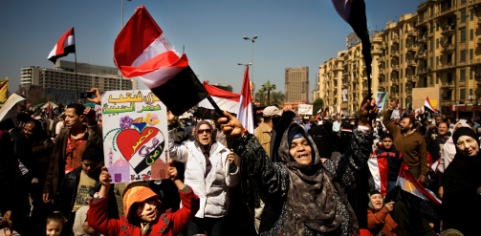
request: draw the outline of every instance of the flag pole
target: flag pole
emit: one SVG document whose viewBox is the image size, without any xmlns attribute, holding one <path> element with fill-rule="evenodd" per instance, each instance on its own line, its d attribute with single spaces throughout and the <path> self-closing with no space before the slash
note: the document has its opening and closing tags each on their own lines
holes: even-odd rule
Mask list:
<svg viewBox="0 0 481 236">
<path fill-rule="evenodd" d="M 225 117 L 225 116 L 223 112 L 207 91 L 206 90 L 207 95 L 206 97 L 211 105 L 212 105 L 217 114 L 221 117 Z M 196 78 L 195 81 L 195 83 L 199 84 L 196 86 L 199 86 L 205 89 L 201 82 L 200 82 L 198 78 Z"/>
<path fill-rule="evenodd" d="M 77 54 L 76 49 L 77 45 L 76 38 L 75 34 L 74 27 L 72 27 L 73 31 L 74 43 L 75 50 L 74 51 L 75 74 L 76 86 L 76 94 L 73 96 L 77 96 L 80 97 L 79 90 L 78 70 L 77 67 Z"/>
</svg>

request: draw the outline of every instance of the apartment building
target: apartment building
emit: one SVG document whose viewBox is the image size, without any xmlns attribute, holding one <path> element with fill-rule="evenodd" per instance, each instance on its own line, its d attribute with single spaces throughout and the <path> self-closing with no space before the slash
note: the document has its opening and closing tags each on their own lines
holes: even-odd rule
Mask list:
<svg viewBox="0 0 481 236">
<path fill-rule="evenodd" d="M 59 102 L 68 103 L 77 99 L 80 92 L 84 92 L 93 87 L 97 87 L 101 92 L 115 90 L 128 90 L 137 89 L 138 85 L 137 80 L 124 79 L 120 82 L 121 78 L 116 67 L 109 67 L 78 62 L 76 66 L 74 62 L 58 60 L 53 69 L 49 68 L 42 68 L 37 66 L 33 66 L 21 68 L 21 72 L 20 87 L 27 90 L 34 87 L 39 87 L 45 90 L 45 96 L 49 95 Z"/>
<path fill-rule="evenodd" d="M 372 67 L 372 90 L 375 95 L 377 91 L 388 92 L 389 99 L 399 101 L 403 107 L 407 108 L 413 105 L 412 88 L 437 87 L 440 91 L 440 96 L 432 98 L 439 101 L 437 108 L 444 114 L 450 115 L 453 111 L 453 104 L 479 103 L 478 98 L 481 98 L 481 46 L 481 0 L 430 0 L 420 4 L 416 13 L 402 15 L 398 22 L 388 22 L 384 30 L 374 34 L 371 39 Z M 367 91 L 366 79 L 359 41 L 357 44 L 348 45 L 348 49 L 340 51 L 337 57 L 330 59 L 319 66 L 317 90 L 313 92 L 313 97 L 323 98 L 327 105 L 334 106 L 337 111 L 352 112 L 357 110 L 359 101 Z M 347 87 L 347 101 L 340 99 L 339 93 L 346 94 Z M 341 60 L 343 65 L 342 73 L 334 64 L 339 65 Z"/>
<path fill-rule="evenodd" d="M 290 102 L 309 103 L 309 67 L 299 67 L 297 68 L 285 68 L 285 88 L 286 102 Z"/>
</svg>

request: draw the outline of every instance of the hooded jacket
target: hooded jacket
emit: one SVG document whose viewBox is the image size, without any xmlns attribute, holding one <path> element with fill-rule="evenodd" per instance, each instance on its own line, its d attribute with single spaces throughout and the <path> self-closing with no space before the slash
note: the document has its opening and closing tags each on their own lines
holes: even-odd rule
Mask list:
<svg viewBox="0 0 481 236">
<path fill-rule="evenodd" d="M 357 129 L 353 131 L 353 138 L 346 153 L 339 158 L 330 159 L 322 163 L 315 144 L 312 139 L 299 124 L 293 123 L 284 133 L 278 150 L 279 162 L 272 162 L 267 154 L 257 140 L 252 134 L 245 135 L 234 142 L 234 151 L 242 157 L 247 167 L 248 175 L 253 178 L 260 190 L 260 197 L 266 204 L 262 214 L 259 235 L 359 235 L 357 220 L 352 209 L 349 204 L 345 195 L 345 190 L 355 182 L 354 174 L 365 165 L 370 153 L 373 139 L 372 132 L 364 133 Z M 288 139 L 289 131 L 295 128 L 307 139 L 311 146 L 313 159 L 311 165 L 302 165 L 293 160 L 289 154 L 290 146 Z"/>
</svg>

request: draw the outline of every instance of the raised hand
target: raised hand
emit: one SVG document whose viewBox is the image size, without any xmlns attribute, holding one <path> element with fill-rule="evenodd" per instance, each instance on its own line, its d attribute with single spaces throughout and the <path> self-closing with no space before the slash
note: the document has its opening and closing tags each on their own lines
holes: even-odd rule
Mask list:
<svg viewBox="0 0 481 236">
<path fill-rule="evenodd" d="M 244 131 L 244 128 L 238 119 L 233 116 L 229 113 L 225 111 L 224 112 L 224 117 L 218 118 L 218 122 L 222 130 L 226 135 L 230 137 L 235 138 L 241 137 Z"/>
<path fill-rule="evenodd" d="M 376 105 L 375 101 L 372 98 L 372 94 L 364 97 L 359 111 L 359 118 L 358 125 L 361 125 L 366 126 L 370 128 L 372 125 L 372 121 L 376 119 L 377 114 L 379 110 Z"/>
<path fill-rule="evenodd" d="M 100 93 L 98 88 L 92 88 L 87 92 L 90 92 L 94 94 L 94 97 L 92 98 L 88 98 L 87 96 L 87 100 L 94 103 L 98 105 L 101 105 L 101 98 Z"/>
</svg>

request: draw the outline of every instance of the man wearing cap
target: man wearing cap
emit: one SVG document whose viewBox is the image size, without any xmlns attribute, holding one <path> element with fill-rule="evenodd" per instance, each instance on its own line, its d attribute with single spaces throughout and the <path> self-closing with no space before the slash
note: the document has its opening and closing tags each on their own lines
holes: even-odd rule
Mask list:
<svg viewBox="0 0 481 236">
<path fill-rule="evenodd" d="M 274 126 L 274 124 L 272 118 L 275 116 L 280 116 L 281 112 L 279 108 L 275 106 L 267 106 L 263 111 L 263 117 L 264 121 L 260 123 L 258 127 L 254 130 L 254 135 L 268 154 L 270 157 L 270 145 L 272 137 L 272 133 Z"/>
</svg>

